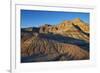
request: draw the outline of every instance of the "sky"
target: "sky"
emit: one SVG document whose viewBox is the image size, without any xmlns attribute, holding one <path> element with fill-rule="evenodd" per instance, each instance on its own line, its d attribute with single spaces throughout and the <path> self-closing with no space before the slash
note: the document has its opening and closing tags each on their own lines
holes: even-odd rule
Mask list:
<svg viewBox="0 0 100 73">
<path fill-rule="evenodd" d="M 21 20 L 21 27 L 25 27 L 23 28 L 28 27 L 39 27 L 45 24 L 55 25 L 60 23 L 64 21 L 65 20 L 71 20 L 77 18 L 79 18 L 85 22 L 89 24 L 89 18 L 90 14 L 89 13 L 77 12 L 64 12 L 58 11 L 60 12 L 56 11 L 58 12 L 54 11 L 47 11 L 33 10 L 21 10 L 20 18 Z"/>
</svg>

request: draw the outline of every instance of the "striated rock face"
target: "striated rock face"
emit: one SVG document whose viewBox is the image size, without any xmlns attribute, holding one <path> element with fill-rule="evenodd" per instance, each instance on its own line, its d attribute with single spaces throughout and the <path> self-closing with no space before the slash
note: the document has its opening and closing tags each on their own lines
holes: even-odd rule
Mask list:
<svg viewBox="0 0 100 73">
<path fill-rule="evenodd" d="M 88 33 L 89 33 L 89 28 L 88 24 L 87 24 L 80 19 L 78 18 L 75 19 L 70 21 L 65 20 L 67 21 L 64 21 L 58 25 L 54 26 L 52 26 L 47 24 L 43 26 L 40 28 L 40 32 L 54 32 L 63 31 L 72 30 L 76 30 L 78 29 L 74 27 L 73 24 L 79 27 L 83 32 Z"/>
<path fill-rule="evenodd" d="M 57 25 L 52 25 L 46 24 L 38 28 L 22 28 L 21 31 L 21 61 L 22 63 L 27 62 L 34 62 L 49 61 L 70 60 L 85 60 L 89 59 L 89 25 L 84 22 L 78 18 L 77 18 L 73 20 L 66 20 L 61 23 Z"/>
<path fill-rule="evenodd" d="M 54 26 L 46 25 L 45 25 L 41 27 L 40 28 L 40 33 L 48 33 L 59 34 L 64 36 L 71 37 L 77 39 L 79 39 L 89 42 L 89 25 L 84 22 L 78 18 L 75 19 L 71 21 L 67 21 L 67 20 L 62 22 L 62 23 L 59 24 Z"/>
<path fill-rule="evenodd" d="M 71 21 L 76 25 L 79 26 L 81 30 L 87 33 L 89 33 L 89 27 L 87 23 L 83 22 L 80 18 L 77 18 Z"/>
</svg>

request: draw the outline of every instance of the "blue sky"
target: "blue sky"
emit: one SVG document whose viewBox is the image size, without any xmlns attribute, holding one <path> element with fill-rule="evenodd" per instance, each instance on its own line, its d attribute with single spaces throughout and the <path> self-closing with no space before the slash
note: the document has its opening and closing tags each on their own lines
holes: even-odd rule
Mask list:
<svg viewBox="0 0 100 73">
<path fill-rule="evenodd" d="M 58 11 L 60 12 L 52 11 L 46 11 L 32 10 L 21 10 L 21 27 L 37 27 L 41 26 L 45 24 L 49 24 L 53 25 L 58 24 L 64 21 L 65 20 L 71 20 L 75 18 L 79 18 L 85 22 L 89 24 L 89 13 L 75 12 L 62 12 Z"/>
</svg>

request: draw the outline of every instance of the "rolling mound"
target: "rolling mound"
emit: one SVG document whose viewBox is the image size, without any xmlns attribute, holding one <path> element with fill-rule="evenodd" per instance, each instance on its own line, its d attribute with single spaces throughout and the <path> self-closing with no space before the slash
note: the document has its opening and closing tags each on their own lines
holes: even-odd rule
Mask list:
<svg viewBox="0 0 100 73">
<path fill-rule="evenodd" d="M 47 61 L 52 60 L 50 61 L 58 59 L 60 60 L 64 60 L 62 59 L 67 60 L 77 60 L 88 59 L 89 57 L 89 53 L 85 50 L 75 45 L 60 43 L 59 43 L 56 41 L 44 39 L 41 39 L 37 37 L 31 37 L 30 39 L 26 40 L 23 44 L 21 48 L 22 48 L 21 50 L 21 54 L 23 58 L 30 56 L 30 58 L 26 60 L 37 61 Z M 33 56 L 36 56 L 36 58 L 31 57 Z"/>
</svg>

